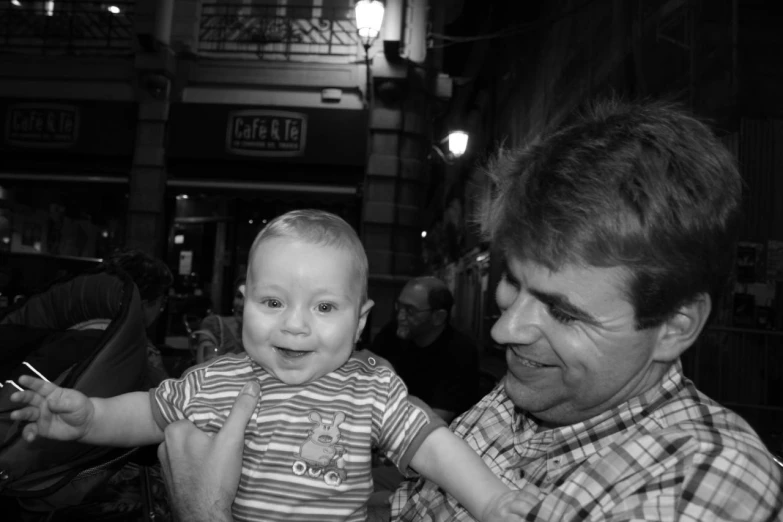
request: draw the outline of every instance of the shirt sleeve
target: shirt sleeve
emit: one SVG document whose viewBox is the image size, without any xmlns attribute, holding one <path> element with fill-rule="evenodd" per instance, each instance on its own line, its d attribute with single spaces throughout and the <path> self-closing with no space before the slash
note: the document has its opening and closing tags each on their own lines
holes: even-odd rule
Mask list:
<svg viewBox="0 0 783 522">
<path fill-rule="evenodd" d="M 159 427 L 163 430 L 169 424 L 179 420 L 188 419 L 187 411 L 189 405 L 202 385 L 206 368 L 203 364 L 188 371 L 179 379 L 168 379 L 164 381 L 156 388 L 150 390 L 150 398 L 152 414 Z"/>
<path fill-rule="evenodd" d="M 710 452 L 691 470 L 684 484 L 682 493 L 677 500 L 676 514 L 688 519 L 697 520 L 735 521 L 740 520 L 771 520 L 783 515 L 783 482 L 780 470 L 771 459 L 759 452 L 747 452 L 734 449 L 725 449 L 719 452 Z"/>
<path fill-rule="evenodd" d="M 378 445 L 380 450 L 405 474 L 410 474 L 409 465 L 412 458 L 423 442 L 435 429 L 446 426 L 445 422 L 437 415 L 432 412 L 427 405 L 415 397 L 408 395 L 406 387 L 397 374 L 392 373 L 387 400 L 380 431 L 381 435 Z"/>
<path fill-rule="evenodd" d="M 637 520 L 744 521 L 773 519 L 783 510 L 783 498 L 780 494 L 781 474 L 769 457 L 752 447 L 727 447 L 732 441 L 709 442 L 682 432 L 677 432 L 664 436 L 650 434 L 617 448 L 591 471 L 596 480 L 582 481 L 593 485 L 586 488 L 595 490 L 589 495 L 596 500 L 590 519 L 615 522 Z M 557 502 L 545 498 L 534 512 L 537 520 L 547 520 L 551 510 L 558 510 Z M 589 498 L 578 498 L 577 504 L 584 506 L 590 505 Z M 552 496 L 559 496 L 563 500 L 562 492 L 555 490 Z M 597 475 L 601 476 L 603 488 L 598 485 Z"/>
</svg>

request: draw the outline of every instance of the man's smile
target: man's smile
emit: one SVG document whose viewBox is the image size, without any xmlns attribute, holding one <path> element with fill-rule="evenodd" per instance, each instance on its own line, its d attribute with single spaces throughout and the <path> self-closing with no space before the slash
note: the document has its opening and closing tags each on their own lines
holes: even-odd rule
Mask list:
<svg viewBox="0 0 783 522">
<path fill-rule="evenodd" d="M 518 361 L 521 365 L 528 367 L 533 368 L 551 368 L 556 366 L 542 363 L 524 356 L 520 355 L 519 350 L 511 346 L 507 347 L 507 348 L 517 362 Z"/>
</svg>

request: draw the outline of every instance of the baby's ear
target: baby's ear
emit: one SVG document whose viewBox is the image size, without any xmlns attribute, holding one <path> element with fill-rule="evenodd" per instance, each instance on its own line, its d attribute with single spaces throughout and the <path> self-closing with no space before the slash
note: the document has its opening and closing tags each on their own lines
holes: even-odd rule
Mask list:
<svg viewBox="0 0 783 522">
<path fill-rule="evenodd" d="M 246 297 L 246 284 L 243 284 L 239 286 L 239 290 L 243 297 Z"/>
<path fill-rule="evenodd" d="M 366 324 L 369 313 L 375 303 L 369 298 L 362 306 L 360 310 L 359 320 L 357 325 L 357 329 L 354 336 L 354 343 L 358 343 L 362 332 Z"/>
</svg>

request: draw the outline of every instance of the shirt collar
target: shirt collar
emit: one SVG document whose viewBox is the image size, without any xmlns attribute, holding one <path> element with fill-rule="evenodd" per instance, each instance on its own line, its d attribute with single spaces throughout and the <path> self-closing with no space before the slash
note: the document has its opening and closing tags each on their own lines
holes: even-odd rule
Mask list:
<svg viewBox="0 0 783 522">
<path fill-rule="evenodd" d="M 630 427 L 638 424 L 645 418 L 655 415 L 663 403 L 667 402 L 684 388 L 685 384 L 680 361 L 678 359 L 668 370 L 658 385 L 635 397 L 615 407 L 587 420 L 567 426 L 539 431 L 540 423 L 525 412 L 513 407 L 513 403 L 507 399 L 513 410 L 513 424 L 518 447 L 533 441 L 546 445 L 553 454 L 570 453 L 572 458 L 577 459 L 592 454 L 613 441 L 619 434 Z"/>
</svg>

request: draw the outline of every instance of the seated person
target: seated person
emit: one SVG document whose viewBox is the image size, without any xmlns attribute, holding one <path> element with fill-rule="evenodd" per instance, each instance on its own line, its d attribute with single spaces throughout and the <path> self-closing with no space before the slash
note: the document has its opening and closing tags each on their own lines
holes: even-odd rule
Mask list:
<svg viewBox="0 0 783 522">
<path fill-rule="evenodd" d="M 165 308 L 168 298 L 168 291 L 173 282 L 173 276 L 168 266 L 161 260 L 151 256 L 140 250 L 118 250 L 111 255 L 98 267 L 108 271 L 119 269 L 128 274 L 136 285 L 140 295 L 145 328 L 149 329 L 155 322 Z M 147 338 L 148 372 L 148 382 L 150 387 L 156 386 L 169 376 L 163 364 L 161 353 L 152 341 Z"/>
<path fill-rule="evenodd" d="M 300 210 L 277 217 L 259 233 L 250 250 L 243 327 L 246 353 L 225 355 L 189 370 L 180 380 L 167 380 L 149 394 L 137 393 L 104 399 L 88 397 L 45 381 L 29 378 L 19 381 L 27 390 L 14 393 L 11 399 L 25 406 L 11 413 L 13 419 L 28 422 L 22 433 L 29 442 L 38 436 L 108 445 L 136 446 L 163 442 L 165 426 L 187 418 L 203 431 L 218 436 L 236 398 L 252 387 L 260 387 L 261 393 L 246 431 L 241 474 L 231 512 L 234 520 L 291 520 L 311 517 L 318 520 L 366 520 L 366 502 L 371 493 L 370 451 L 377 446 L 402 470 L 413 469 L 447 489 L 479 520 L 522 520 L 518 499 L 469 447 L 446 428 L 444 422 L 413 396 L 390 368 L 376 365 L 373 358 L 350 357 L 373 302 L 367 298 L 367 258 L 356 232 L 341 218 L 322 211 Z"/>
<path fill-rule="evenodd" d="M 450 325 L 450 316 L 454 298 L 445 283 L 434 277 L 418 277 L 408 282 L 402 290 L 395 304 L 396 320 L 384 326 L 374 338 L 370 350 L 389 361 L 406 385 L 410 393 L 423 401 L 447 422 L 466 410 L 478 400 L 479 366 L 479 352 L 475 343 L 465 334 Z"/>
<path fill-rule="evenodd" d="M 491 330 L 492 339 L 505 348 L 508 370 L 501 384 L 451 426 L 509 487 L 524 489 L 531 484 L 541 489 L 529 505 L 528 520 L 615 520 L 764 521 L 782 520 L 781 470 L 753 429 L 742 418 L 704 395 L 683 374 L 680 356 L 698 340 L 732 270 L 741 213 L 741 177 L 732 156 L 706 125 L 677 108 L 661 103 L 625 103 L 612 99 L 568 120 L 514 152 L 502 153 L 487 169 L 495 184 L 488 190 L 481 221 L 486 238 L 505 254 L 505 271 L 495 293 L 501 315 Z M 403 483 L 393 498 L 391 517 L 394 521 L 473 520 L 461 502 L 426 477 Z"/>
<path fill-rule="evenodd" d="M 232 316 L 221 316 L 214 314 L 209 315 L 202 321 L 198 330 L 193 333 L 196 344 L 197 362 L 202 363 L 218 356 L 230 353 L 243 353 L 242 336 L 242 322 L 244 303 L 244 294 L 246 278 L 244 274 L 235 280 L 233 287 L 234 293 L 232 311 Z"/>
</svg>

